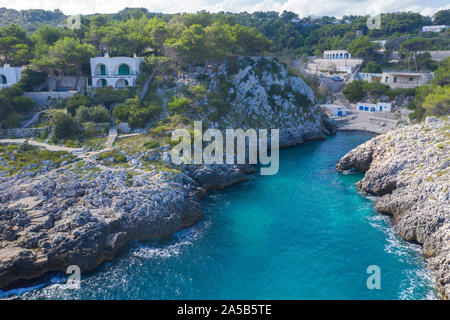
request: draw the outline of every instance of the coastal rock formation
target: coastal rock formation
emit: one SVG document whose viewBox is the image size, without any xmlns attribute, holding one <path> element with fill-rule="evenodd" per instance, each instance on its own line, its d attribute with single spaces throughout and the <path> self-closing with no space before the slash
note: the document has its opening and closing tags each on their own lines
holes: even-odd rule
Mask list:
<svg viewBox="0 0 450 320">
<path fill-rule="evenodd" d="M 80 155 L 78 159 L 61 162 L 58 166 L 32 171 L 20 170 L 11 177 L 0 172 L 0 276 L 0 288 L 10 284 L 17 280 L 37 278 L 49 271 L 65 271 L 69 265 L 78 265 L 82 271 L 93 269 L 104 261 L 112 259 L 124 245 L 134 239 L 145 240 L 165 237 L 181 229 L 191 226 L 201 218 L 201 199 L 208 190 L 216 190 L 247 180 L 247 175 L 256 171 L 251 165 L 188 165 L 176 166 L 171 163 L 169 145 L 148 149 L 141 144 L 136 146 L 118 144 L 91 157 Z M 194 114 L 196 120 L 202 120 L 205 128 L 280 129 L 280 146 L 289 146 L 313 139 L 325 139 L 325 133 L 335 132 L 335 124 L 325 118 L 315 102 L 313 92 L 300 77 L 289 76 L 284 65 L 272 59 L 241 57 L 223 64 L 218 69 L 204 68 L 178 76 L 175 86 L 169 89 L 159 89 L 158 93 L 166 99 L 168 95 L 183 95 L 187 87 L 200 84 L 198 78 L 207 83 L 207 93 L 198 98 L 193 110 L 205 110 Z M 0 163 L 7 162 L 0 154 Z"/>
<path fill-rule="evenodd" d="M 442 120 L 436 123 L 423 124 L 411 126 L 391 131 L 383 135 L 378 136 L 350 151 L 340 160 L 336 166 L 338 170 L 345 170 L 354 169 L 365 173 L 364 178 L 357 183 L 357 187 L 364 192 L 379 196 L 376 202 L 376 210 L 381 213 L 393 215 L 398 222 L 398 233 L 406 240 L 422 244 L 425 255 L 429 257 L 428 262 L 430 269 L 434 271 L 436 278 L 436 288 L 444 298 L 450 298 L 450 169 L 450 121 Z"/>
<path fill-rule="evenodd" d="M 251 129 L 280 129 L 280 147 L 292 146 L 308 140 L 323 139 L 331 131 L 325 128 L 323 114 L 315 102 L 314 94 L 310 87 L 299 77 L 289 74 L 285 65 L 274 59 L 262 57 L 240 57 L 230 59 L 218 67 L 218 71 L 214 71 L 210 68 L 197 68 L 191 72 L 185 73 L 177 85 L 170 93 L 180 95 L 184 88 L 195 86 L 202 82 L 197 79 L 204 79 L 208 91 L 198 102 L 198 106 L 207 106 L 203 114 L 197 115 L 206 127 L 222 129 L 233 128 Z"/>
<path fill-rule="evenodd" d="M 52 171 L 33 180 L 18 178 L 0 178 L 0 189 L 4 191 L 0 196 L 0 289 L 16 280 L 36 278 L 49 271 L 65 271 L 69 265 L 77 265 L 83 270 L 91 270 L 104 261 L 112 259 L 127 242 L 134 239 L 145 240 L 165 237 L 183 228 L 191 226 L 201 218 L 202 213 L 200 200 L 208 189 L 218 189 L 246 180 L 246 173 L 252 172 L 252 167 L 228 165 L 192 166 L 183 172 L 141 172 L 121 170 L 94 170 L 83 177 L 69 170 L 62 172 Z M 89 169 L 96 169 L 94 165 Z"/>
</svg>

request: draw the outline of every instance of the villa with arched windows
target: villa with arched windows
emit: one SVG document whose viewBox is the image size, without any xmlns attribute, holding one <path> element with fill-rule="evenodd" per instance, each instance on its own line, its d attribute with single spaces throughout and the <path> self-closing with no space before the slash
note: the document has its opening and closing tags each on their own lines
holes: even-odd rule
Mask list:
<svg viewBox="0 0 450 320">
<path fill-rule="evenodd" d="M 23 67 L 11 67 L 10 65 L 6 64 L 5 63 L 4 67 L 0 67 L 0 89 L 5 87 L 9 87 L 19 82 L 21 74 Z"/>
<path fill-rule="evenodd" d="M 351 54 L 346 50 L 325 50 L 323 54 L 323 58 L 328 59 L 347 59 L 351 58 Z"/>
<path fill-rule="evenodd" d="M 111 57 L 107 54 L 103 57 L 96 57 L 90 59 L 92 82 L 92 87 L 99 88 L 110 86 L 117 89 L 124 88 L 128 86 L 134 86 L 137 78 L 140 72 L 140 69 L 143 58 L 134 56 L 135 57 Z"/>
</svg>

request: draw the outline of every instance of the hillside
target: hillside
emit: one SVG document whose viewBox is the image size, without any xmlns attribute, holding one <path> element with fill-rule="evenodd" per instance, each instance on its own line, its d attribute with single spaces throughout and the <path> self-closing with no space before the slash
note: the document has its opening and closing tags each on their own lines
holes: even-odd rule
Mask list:
<svg viewBox="0 0 450 320">
<path fill-rule="evenodd" d="M 34 32 L 41 26 L 45 25 L 56 26 L 63 23 L 67 16 L 63 12 L 59 10 L 49 11 L 40 9 L 18 10 L 4 8 L 0 8 L 0 27 L 6 27 L 11 24 L 16 24 L 30 33 Z"/>
</svg>

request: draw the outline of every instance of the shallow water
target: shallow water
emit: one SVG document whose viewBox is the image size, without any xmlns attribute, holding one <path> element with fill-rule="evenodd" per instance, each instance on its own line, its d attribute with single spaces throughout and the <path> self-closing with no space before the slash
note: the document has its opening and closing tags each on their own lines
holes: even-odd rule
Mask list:
<svg viewBox="0 0 450 320">
<path fill-rule="evenodd" d="M 362 174 L 339 174 L 334 167 L 339 158 L 353 148 L 371 138 L 372 134 L 357 132 L 341 132 L 324 141 L 309 142 L 280 152 L 280 172 L 273 176 L 255 176 L 246 182 L 209 195 L 204 200 L 204 216 L 201 222 L 162 241 L 151 241 L 144 244 L 135 243 L 118 258 L 82 276 L 81 290 L 63 289 L 61 283 L 65 278 L 55 277 L 44 286 L 1 293 L 5 297 L 33 299 L 268 299 L 428 299 L 436 298 L 431 274 L 427 271 L 418 246 L 409 244 L 399 238 L 388 217 L 379 215 L 374 210 L 373 200 L 367 198 L 357 192 L 354 183 L 362 178 Z M 366 281 L 369 276 L 366 272 L 369 265 L 378 265 L 381 271 L 381 289 L 368 290 Z"/>
</svg>

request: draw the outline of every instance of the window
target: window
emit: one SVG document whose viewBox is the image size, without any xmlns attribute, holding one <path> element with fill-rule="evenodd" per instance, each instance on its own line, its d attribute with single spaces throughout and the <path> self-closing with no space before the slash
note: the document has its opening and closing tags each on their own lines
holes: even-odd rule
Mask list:
<svg viewBox="0 0 450 320">
<path fill-rule="evenodd" d="M 387 75 L 385 78 L 385 82 L 387 83 L 389 78 Z"/>
<path fill-rule="evenodd" d="M 1 75 L 0 80 L 0 84 L 7 84 L 7 79 L 5 75 Z"/>
<path fill-rule="evenodd" d="M 413 82 L 414 78 L 412 77 L 410 77 L 409 80 L 409 82 Z"/>
<path fill-rule="evenodd" d="M 395 83 L 397 83 L 398 78 L 394 76 L 393 81 Z"/>
</svg>

